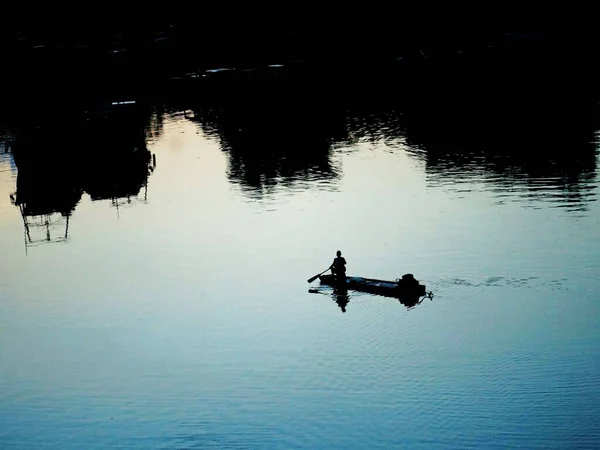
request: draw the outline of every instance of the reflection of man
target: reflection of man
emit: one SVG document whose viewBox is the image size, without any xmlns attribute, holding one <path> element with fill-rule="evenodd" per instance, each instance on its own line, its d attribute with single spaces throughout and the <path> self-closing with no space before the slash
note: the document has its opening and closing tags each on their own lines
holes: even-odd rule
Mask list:
<svg viewBox="0 0 600 450">
<path fill-rule="evenodd" d="M 346 306 L 348 305 L 349 301 L 349 296 L 346 290 L 342 288 L 343 289 L 335 289 L 333 295 L 335 300 L 338 305 L 343 313 L 347 312 L 346 311 Z"/>
</svg>

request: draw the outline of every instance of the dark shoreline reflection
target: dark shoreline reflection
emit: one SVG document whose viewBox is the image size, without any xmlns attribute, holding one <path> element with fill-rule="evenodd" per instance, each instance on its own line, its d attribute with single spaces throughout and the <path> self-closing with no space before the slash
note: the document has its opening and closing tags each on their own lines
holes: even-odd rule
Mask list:
<svg viewBox="0 0 600 450">
<path fill-rule="evenodd" d="M 403 137 L 412 156 L 424 162 L 429 184 L 436 186 L 448 186 L 458 189 L 465 188 L 465 183 L 481 182 L 502 201 L 518 194 L 518 199 L 549 200 L 557 206 L 575 210 L 585 210 L 588 202 L 596 200 L 597 155 L 598 109 L 594 97 L 589 101 L 574 99 L 567 101 L 559 95 L 549 99 L 533 96 L 521 96 L 518 90 L 502 99 L 496 98 L 493 104 L 486 104 L 487 98 L 451 97 L 446 96 L 445 101 L 424 101 L 419 106 L 404 108 L 400 133 Z"/>
<path fill-rule="evenodd" d="M 375 100 L 368 106 L 350 105 L 347 111 L 346 129 L 354 141 L 383 143 L 393 150 L 403 147 L 411 157 L 424 162 L 428 185 L 465 191 L 475 189 L 467 184 L 480 183 L 497 197 L 499 201 L 550 201 L 555 206 L 584 211 L 588 203 L 597 199 L 598 136 L 600 127 L 599 97 L 595 91 L 581 88 L 566 92 L 563 88 L 546 97 L 542 88 L 537 88 L 514 80 L 503 87 L 473 88 L 457 82 L 455 90 L 431 89 L 415 86 L 415 91 L 403 95 L 391 88 L 389 98 Z"/>
<path fill-rule="evenodd" d="M 530 78 L 523 80 L 514 77 L 507 82 L 491 76 L 472 85 L 459 74 L 438 85 L 414 80 L 409 90 L 387 80 L 377 83 L 375 74 L 349 91 L 341 88 L 323 92 L 300 76 L 265 80 L 234 77 L 228 75 L 215 85 L 213 79 L 198 82 L 197 91 L 190 84 L 185 92 L 163 97 L 156 91 L 153 101 L 131 105 L 105 105 L 88 109 L 86 114 L 50 107 L 14 119 L 12 151 L 18 170 L 15 204 L 24 205 L 24 216 L 52 213 L 70 216 L 85 191 L 94 200 L 126 198 L 128 202 L 144 188 L 156 163 L 145 145 L 147 136 L 161 136 L 164 118 L 160 111 L 171 110 L 186 111 L 185 116 L 196 124 L 208 138 L 216 140 L 228 157 L 228 179 L 251 199 L 262 199 L 276 192 L 296 192 L 309 189 L 335 190 L 342 174 L 335 152 L 355 151 L 354 142 L 385 144 L 392 151 L 403 151 L 423 162 L 429 185 L 458 190 L 474 190 L 473 183 L 481 184 L 500 201 L 552 200 L 554 205 L 572 210 L 585 210 L 587 203 L 596 199 L 597 158 L 596 135 L 598 127 L 597 94 L 584 85 L 570 90 L 564 86 L 549 95 Z M 207 87 L 218 87 L 217 94 L 204 96 Z M 322 86 L 331 86 L 330 78 Z"/>
<path fill-rule="evenodd" d="M 19 118 L 11 125 L 11 138 L 8 147 L 17 168 L 16 190 L 10 197 L 12 203 L 20 209 L 26 233 L 26 243 L 55 241 L 50 236 L 50 224 L 58 222 L 66 222 L 64 235 L 60 240 L 68 239 L 68 222 L 84 192 L 88 194 L 92 201 L 110 200 L 117 208 L 120 200 L 132 204 L 144 189 L 142 202 L 146 202 L 146 190 L 148 178 L 156 166 L 156 159 L 146 147 L 146 131 L 152 112 L 150 108 L 135 104 L 115 105 L 111 103 L 88 109 L 84 112 L 58 114 L 54 117 Z M 45 237 L 36 241 L 32 236 L 32 227 L 41 224 L 46 228 Z"/>
<path fill-rule="evenodd" d="M 385 143 L 392 150 L 401 148 L 417 159 L 423 161 L 429 185 L 471 190 L 465 183 L 480 183 L 501 201 L 552 201 L 553 205 L 571 210 L 586 210 L 587 203 L 596 199 L 598 107 L 598 92 L 588 83 L 563 77 L 566 68 L 554 69 L 546 56 L 532 52 L 488 62 L 486 67 L 472 74 L 477 67 L 469 63 L 455 63 L 453 72 L 436 80 L 430 72 L 421 80 L 414 74 L 393 80 L 389 73 L 383 74 L 378 83 L 375 73 L 352 88 L 332 88 L 331 78 L 312 85 L 301 77 L 273 78 L 269 82 L 225 71 L 198 82 L 199 99 L 194 103 L 192 120 L 197 121 L 205 134 L 217 140 L 229 156 L 229 179 L 251 197 L 260 198 L 278 188 L 292 191 L 312 186 L 333 189 L 341 173 L 332 161 L 338 148 L 350 151 L 355 142 Z M 554 90 L 550 92 L 538 81 L 543 78 L 556 81 Z M 526 68 L 526 75 L 516 71 L 517 66 Z"/>
<path fill-rule="evenodd" d="M 248 92 L 234 100 L 195 106 L 188 116 L 190 120 L 197 122 L 205 135 L 218 141 L 222 149 L 229 157 L 228 177 L 231 182 L 242 187 L 243 192 L 254 198 L 261 198 L 279 188 L 294 191 L 312 188 L 334 189 L 335 183 L 340 178 L 340 170 L 332 159 L 332 144 L 348 137 L 343 113 L 326 104 L 313 105 L 300 95 L 285 90 L 280 92 Z"/>
</svg>

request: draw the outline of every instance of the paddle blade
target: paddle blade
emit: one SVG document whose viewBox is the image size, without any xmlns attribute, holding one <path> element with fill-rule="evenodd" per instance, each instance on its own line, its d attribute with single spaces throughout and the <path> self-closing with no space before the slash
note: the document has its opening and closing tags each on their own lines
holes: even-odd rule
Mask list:
<svg viewBox="0 0 600 450">
<path fill-rule="evenodd" d="M 312 283 L 315 280 L 321 275 L 326 272 L 326 271 L 331 269 L 331 266 L 322 272 L 308 279 L 308 283 Z"/>
<path fill-rule="evenodd" d="M 311 283 L 317 279 L 321 274 L 318 274 L 312 277 L 307 280 L 309 282 L 307 283 Z"/>
</svg>

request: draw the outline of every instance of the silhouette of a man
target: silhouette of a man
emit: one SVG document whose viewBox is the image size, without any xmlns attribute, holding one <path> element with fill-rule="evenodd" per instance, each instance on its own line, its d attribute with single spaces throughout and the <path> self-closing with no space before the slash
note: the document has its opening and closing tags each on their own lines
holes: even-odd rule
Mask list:
<svg viewBox="0 0 600 450">
<path fill-rule="evenodd" d="M 333 261 L 332 265 L 330 266 L 331 274 L 335 277 L 337 281 L 341 281 L 345 280 L 346 274 L 346 261 L 344 257 L 342 257 L 341 251 L 338 250 L 336 253 L 336 257 Z"/>
</svg>

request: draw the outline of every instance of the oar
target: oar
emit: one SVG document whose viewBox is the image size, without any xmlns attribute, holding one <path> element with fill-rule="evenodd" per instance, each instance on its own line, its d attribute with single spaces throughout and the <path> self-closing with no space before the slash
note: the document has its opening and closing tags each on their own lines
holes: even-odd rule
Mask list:
<svg viewBox="0 0 600 450">
<path fill-rule="evenodd" d="M 314 281 L 321 275 L 331 269 L 331 266 L 327 268 L 327 269 L 320 273 L 308 279 L 308 283 L 312 283 Z"/>
</svg>

